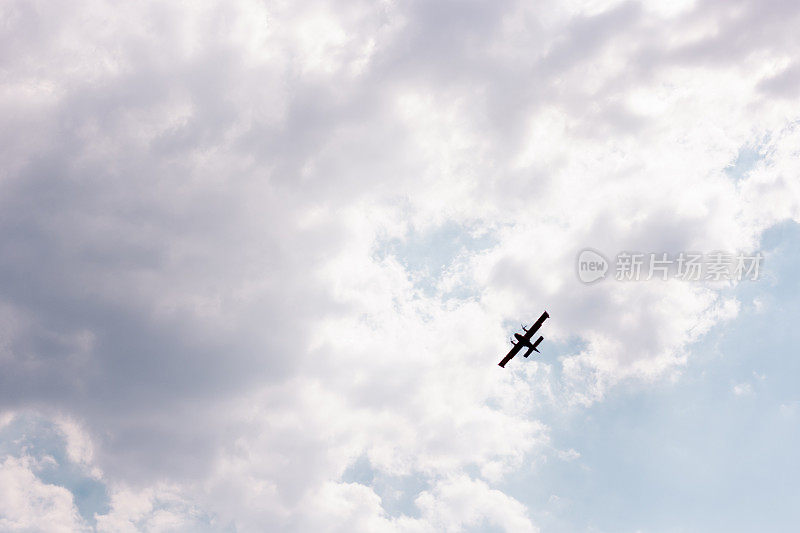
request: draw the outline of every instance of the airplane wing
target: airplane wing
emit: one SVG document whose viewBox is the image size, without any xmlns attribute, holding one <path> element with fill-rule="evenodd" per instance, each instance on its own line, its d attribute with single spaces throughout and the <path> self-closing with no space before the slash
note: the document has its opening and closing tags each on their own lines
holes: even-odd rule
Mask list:
<svg viewBox="0 0 800 533">
<path fill-rule="evenodd" d="M 504 368 L 506 363 L 512 359 L 519 352 L 523 346 L 522 343 L 518 343 L 512 347 L 512 348 L 499 364 L 499 366 Z"/>
<path fill-rule="evenodd" d="M 525 332 L 524 337 L 529 340 L 540 328 L 545 320 L 550 317 L 546 310 L 533 325 Z"/>
</svg>

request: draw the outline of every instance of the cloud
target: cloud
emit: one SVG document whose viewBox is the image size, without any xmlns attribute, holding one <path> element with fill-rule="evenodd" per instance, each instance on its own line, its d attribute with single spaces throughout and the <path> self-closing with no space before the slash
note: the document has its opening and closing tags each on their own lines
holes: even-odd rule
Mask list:
<svg viewBox="0 0 800 533">
<path fill-rule="evenodd" d="M 490 489 L 485 483 L 461 478 L 439 482 L 433 490 L 421 493 L 416 502 L 422 511 L 422 515 L 439 530 L 448 531 L 460 531 L 464 527 L 475 527 L 483 524 L 501 528 L 507 531 L 519 531 L 534 532 L 539 530 L 527 518 L 524 507 L 519 502 L 499 491 Z"/>
<path fill-rule="evenodd" d="M 73 496 L 66 488 L 41 482 L 32 470 L 37 465 L 28 458 L 15 459 L 7 456 L 0 465 L 0 528 L 6 531 L 31 531 L 44 530 L 56 532 L 71 532 L 88 530 L 79 515 L 73 503 Z"/>
<path fill-rule="evenodd" d="M 96 531 L 105 532 L 125 532 L 148 531 L 158 532 L 177 531 L 213 531 L 213 527 L 208 518 L 168 487 L 159 486 L 142 491 L 120 490 L 112 495 L 109 513 L 96 516 Z"/>
<path fill-rule="evenodd" d="M 739 305 L 716 286 L 675 282 L 581 284 L 575 275 L 574 259 L 585 246 L 602 251 L 754 250 L 763 231 L 783 219 L 798 219 L 796 104 L 790 90 L 798 10 L 786 3 L 687 3 L 672 11 L 633 2 L 545 3 L 533 8 L 522 2 L 297 3 L 201 2 L 178 7 L 149 2 L 122 7 L 89 0 L 65 7 L 52 2 L 4 3 L 0 53 L 3 71 L 0 196 L 0 410 L 35 413 L 54 422 L 66 438 L 66 458 L 109 487 L 110 510 L 96 512 L 96 529 L 235 528 L 256 531 L 277 523 L 285 530 L 454 530 L 486 524 L 518 530 L 536 530 L 519 500 L 495 487 L 505 475 L 530 463 L 547 444 L 550 426 L 538 417 L 543 405 L 576 407 L 601 401 L 614 387 L 678 376 L 696 339 L 736 315 Z M 18 452 L 4 459 L 17 503 L 43 493 L 44 511 L 19 503 L 14 525 L 51 513 L 79 525 L 67 489 L 42 482 Z M 501 372 L 495 367 L 511 325 L 536 317 L 544 306 L 552 314 L 545 335 L 554 356 Z M 414 508 L 391 517 L 373 487 L 342 480 L 346 469 L 363 456 L 379 475 L 425 479 Z M 757 146 L 758 160 L 737 182 L 724 173 L 744 146 Z"/>
</svg>

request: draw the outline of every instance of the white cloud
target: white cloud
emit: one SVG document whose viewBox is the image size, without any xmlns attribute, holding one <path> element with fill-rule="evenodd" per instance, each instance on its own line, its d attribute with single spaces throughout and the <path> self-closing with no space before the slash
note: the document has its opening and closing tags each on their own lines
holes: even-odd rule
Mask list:
<svg viewBox="0 0 800 533">
<path fill-rule="evenodd" d="M 186 531 L 209 531 L 214 526 L 203 513 L 184 500 L 176 490 L 167 486 L 157 486 L 143 490 L 119 489 L 112 493 L 109 512 L 95 516 L 97 524 L 96 530 L 102 532 L 126 532 L 146 531 L 151 532 Z"/>
<path fill-rule="evenodd" d="M 12 412 L 2 412 L 4 413 L 0 413 L 0 429 L 2 429 L 14 420 L 15 414 Z"/>
<path fill-rule="evenodd" d="M 38 479 L 31 469 L 32 465 L 29 458 L 20 458 L 6 457 L 0 465 L 0 528 L 4 531 L 40 531 L 65 532 L 88 531 L 88 528 L 79 515 L 73 503 L 73 496 L 66 488 L 45 483 Z"/>
<path fill-rule="evenodd" d="M 423 517 L 435 526 L 438 531 L 460 531 L 465 527 L 477 527 L 485 524 L 491 527 L 498 527 L 508 531 L 534 532 L 539 530 L 530 521 L 522 504 L 498 490 L 491 489 L 488 485 L 478 480 L 471 480 L 463 476 L 457 478 L 445 480 L 437 484 L 432 490 L 421 493 L 416 502 L 422 511 Z"/>
<path fill-rule="evenodd" d="M 56 421 L 57 426 L 66 438 L 66 450 L 69 460 L 75 463 L 82 464 L 90 464 L 93 459 L 93 445 L 88 436 L 81 428 L 79 424 L 73 420 L 68 418 L 63 418 Z"/>
</svg>

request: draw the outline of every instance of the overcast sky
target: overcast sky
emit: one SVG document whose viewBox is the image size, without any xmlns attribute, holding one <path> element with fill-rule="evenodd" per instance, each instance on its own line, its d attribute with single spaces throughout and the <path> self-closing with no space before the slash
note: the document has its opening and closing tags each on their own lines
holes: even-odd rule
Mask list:
<svg viewBox="0 0 800 533">
<path fill-rule="evenodd" d="M 148 2 L 4 0 L 0 13 L 0 531 L 414 532 L 453 531 L 573 532 L 797 531 L 800 486 L 800 304 L 800 5 L 790 0 L 678 1 L 236 1 Z M 619 253 L 677 253 L 763 255 L 757 281 L 660 280 L 617 281 L 613 263 Z M 497 366 L 521 322 L 532 323 L 546 309 L 541 354 Z M 577 256 L 589 247 L 612 262 L 606 279 L 585 285 L 577 274 Z"/>
</svg>

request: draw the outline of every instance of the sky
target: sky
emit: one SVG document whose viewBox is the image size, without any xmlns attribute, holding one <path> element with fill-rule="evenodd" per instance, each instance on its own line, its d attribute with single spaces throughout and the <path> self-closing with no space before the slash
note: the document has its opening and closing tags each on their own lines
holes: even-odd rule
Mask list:
<svg viewBox="0 0 800 533">
<path fill-rule="evenodd" d="M 800 363 L 798 357 L 800 242 L 800 6 L 788 0 L 678 1 L 255 1 L 140 2 L 8 0 L 0 4 L 0 510 L 0 531 L 96 532 L 431 532 L 435 531 L 592 532 L 794 531 L 800 518 Z M 757 276 L 682 279 L 676 260 L 660 275 L 621 280 L 620 258 L 638 253 L 674 259 L 684 254 L 736 257 L 759 258 Z M 511 335 L 547 309 L 540 354 L 498 367 Z M 605 277 L 586 283 L 577 259 L 587 249 L 606 264 Z"/>
</svg>

